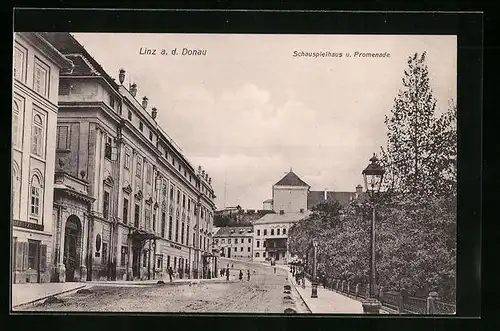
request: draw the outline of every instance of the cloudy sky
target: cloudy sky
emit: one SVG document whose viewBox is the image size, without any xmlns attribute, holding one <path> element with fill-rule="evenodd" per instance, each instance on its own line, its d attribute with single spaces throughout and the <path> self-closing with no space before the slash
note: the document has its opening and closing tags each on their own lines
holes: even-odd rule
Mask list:
<svg viewBox="0 0 500 331">
<path fill-rule="evenodd" d="M 385 144 L 384 115 L 389 114 L 398 92 L 408 56 L 426 51 L 431 83 L 440 110 L 447 109 L 449 100 L 456 99 L 456 36 L 411 36 L 281 35 L 92 34 L 74 33 L 77 39 L 113 78 L 117 78 L 120 67 L 126 70 L 126 85 L 135 82 L 138 86 L 138 97 L 148 96 L 150 105 L 158 108 L 158 121 L 181 148 L 194 166 L 201 164 L 211 177 L 217 197 L 217 207 L 240 205 L 244 208 L 261 208 L 263 200 L 271 197 L 271 188 L 290 168 L 315 190 L 354 191 L 354 187 L 361 182 L 361 171 L 369 163 L 368 159 Z M 170 52 L 175 47 L 179 53 L 184 48 L 206 50 L 206 56 L 161 56 L 161 48 Z M 293 57 L 294 51 L 344 53 L 344 57 Z M 374 58 L 346 57 L 345 53 L 361 52 L 389 52 L 389 58 Z M 140 55 L 140 48 L 157 49 L 156 55 Z"/>
</svg>

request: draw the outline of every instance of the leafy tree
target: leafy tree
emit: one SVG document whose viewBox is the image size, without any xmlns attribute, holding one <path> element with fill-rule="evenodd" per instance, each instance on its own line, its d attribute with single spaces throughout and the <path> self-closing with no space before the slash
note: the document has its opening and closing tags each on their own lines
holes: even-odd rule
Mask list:
<svg viewBox="0 0 500 331">
<path fill-rule="evenodd" d="M 436 102 L 429 84 L 429 75 L 424 54 L 415 54 L 408 59 L 408 69 L 404 71 L 403 86 L 396 98 L 390 115 L 385 118 L 387 129 L 387 147 L 383 148 L 381 161 L 386 170 L 384 184 L 385 192 L 380 194 L 376 202 L 376 264 L 377 284 L 387 289 L 399 290 L 404 289 L 411 295 L 426 296 L 429 290 L 437 290 L 446 301 L 454 301 L 455 294 L 456 242 L 456 187 L 457 131 L 456 127 L 457 105 L 451 102 L 449 109 L 440 115 L 436 115 Z M 369 278 L 370 234 L 372 206 L 361 198 L 342 209 L 330 203 L 318 205 L 309 219 L 299 222 L 292 227 L 289 234 L 289 246 L 292 254 L 312 256 L 310 246 L 312 238 L 318 239 L 318 271 L 332 278 L 368 283 Z"/>
</svg>

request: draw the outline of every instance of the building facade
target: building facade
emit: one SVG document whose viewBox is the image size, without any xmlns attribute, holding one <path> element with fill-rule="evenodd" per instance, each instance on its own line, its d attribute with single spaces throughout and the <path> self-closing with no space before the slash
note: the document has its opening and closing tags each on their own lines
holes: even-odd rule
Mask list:
<svg viewBox="0 0 500 331">
<path fill-rule="evenodd" d="M 53 220 L 52 215 L 53 193 L 52 187 L 55 164 L 55 135 L 57 123 L 57 109 L 59 73 L 71 69 L 73 64 L 38 33 L 14 33 L 12 124 L 12 171 L 11 175 L 12 185 L 11 207 L 12 211 L 12 279 L 14 283 L 37 282 L 46 282 L 50 280 L 51 267 L 50 258 L 53 246 Z"/>
<path fill-rule="evenodd" d="M 247 261 L 252 260 L 253 252 L 254 235 L 252 226 L 246 226 L 244 227 L 221 227 L 214 236 L 214 243 L 219 248 L 220 256 L 223 257 L 238 259 Z"/>
<path fill-rule="evenodd" d="M 279 181 L 273 186 L 273 190 L 272 207 L 275 212 L 294 213 L 304 212 L 307 208 L 307 197 L 310 186 L 303 181 L 291 170 Z"/>
<path fill-rule="evenodd" d="M 73 73 L 61 75 L 59 90 L 59 112 L 57 120 L 56 155 L 57 165 L 55 194 L 57 200 L 52 211 L 57 224 L 54 260 L 56 267 L 54 281 L 77 281 L 107 279 L 154 279 L 163 277 L 169 267 L 173 268 L 176 277 L 203 277 L 211 267 L 211 231 L 215 206 L 211 179 L 202 167 L 194 168 L 173 141 L 162 129 L 156 120 L 159 109 L 148 107 L 148 97 L 138 98 L 136 84 L 124 87 L 125 69 L 118 73 L 119 84 L 106 73 L 95 59 L 68 33 L 47 33 L 43 36 L 75 64 Z"/>
<path fill-rule="evenodd" d="M 307 211 L 300 213 L 285 213 L 267 214 L 254 223 L 254 235 L 253 260 L 261 262 L 274 260 L 276 262 L 286 264 L 291 258 L 288 247 L 288 237 L 289 229 L 296 223 L 307 218 L 311 214 Z"/>
</svg>

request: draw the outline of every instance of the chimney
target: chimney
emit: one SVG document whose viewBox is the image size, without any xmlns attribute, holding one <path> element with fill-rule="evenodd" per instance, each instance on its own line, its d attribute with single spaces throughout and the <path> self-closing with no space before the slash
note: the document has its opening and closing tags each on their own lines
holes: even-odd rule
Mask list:
<svg viewBox="0 0 500 331">
<path fill-rule="evenodd" d="M 200 174 L 202 170 L 202 168 L 200 164 L 198 167 L 198 173 Z"/>
<path fill-rule="evenodd" d="M 210 176 L 208 180 L 209 184 L 211 184 L 211 178 Z"/>
<path fill-rule="evenodd" d="M 205 170 L 202 170 L 202 178 L 205 178 Z"/>
<path fill-rule="evenodd" d="M 145 95 L 142 100 L 142 106 L 145 110 L 147 108 L 148 100 L 148 99 Z"/>
<path fill-rule="evenodd" d="M 157 108 L 153 107 L 152 109 L 152 113 L 151 114 L 153 119 L 155 119 L 157 116 Z"/>
<path fill-rule="evenodd" d="M 324 191 L 324 199 L 326 202 L 327 198 L 327 188 L 325 188 Z"/>
<path fill-rule="evenodd" d="M 129 91 L 131 95 L 135 98 L 135 97 L 137 93 L 137 84 L 133 83 L 130 87 L 130 90 Z"/>
<path fill-rule="evenodd" d="M 119 81 L 122 86 L 125 78 L 125 71 L 124 69 L 120 69 L 119 72 Z"/>
</svg>

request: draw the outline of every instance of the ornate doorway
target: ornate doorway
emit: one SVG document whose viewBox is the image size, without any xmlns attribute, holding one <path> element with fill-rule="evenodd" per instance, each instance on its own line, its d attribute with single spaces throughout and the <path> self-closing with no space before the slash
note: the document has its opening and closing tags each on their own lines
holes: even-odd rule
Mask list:
<svg viewBox="0 0 500 331">
<path fill-rule="evenodd" d="M 64 254 L 64 261 L 66 272 L 66 281 L 69 282 L 75 281 L 75 271 L 78 270 L 80 264 L 81 228 L 81 223 L 78 217 L 73 215 L 68 218 L 65 229 Z"/>
<path fill-rule="evenodd" d="M 141 252 L 141 248 L 140 244 L 135 244 L 132 248 L 132 267 L 133 277 L 136 278 L 136 277 L 140 278 L 140 262 Z"/>
</svg>

